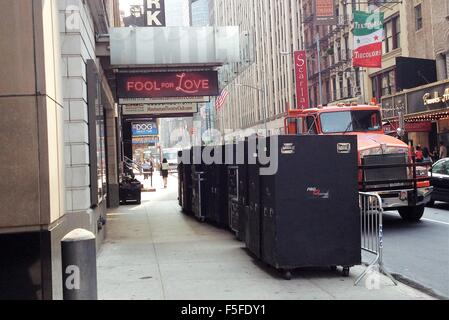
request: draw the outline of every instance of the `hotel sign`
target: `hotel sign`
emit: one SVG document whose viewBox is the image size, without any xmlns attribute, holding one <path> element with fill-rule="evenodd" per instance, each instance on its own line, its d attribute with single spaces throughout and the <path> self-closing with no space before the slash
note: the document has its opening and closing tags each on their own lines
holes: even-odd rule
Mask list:
<svg viewBox="0 0 449 320">
<path fill-rule="evenodd" d="M 296 96 L 297 100 L 296 107 L 298 109 L 305 109 L 309 108 L 309 104 L 308 81 L 307 66 L 306 51 L 296 51 L 294 54 L 295 67 L 296 89 Z"/>
<path fill-rule="evenodd" d="M 215 71 L 192 71 L 188 72 L 160 72 L 136 74 L 117 74 L 117 92 L 119 98 L 154 98 L 177 97 L 218 96 L 219 92 L 218 83 L 218 73 Z"/>
<path fill-rule="evenodd" d="M 449 102 L 449 88 L 446 88 L 443 95 L 441 96 L 439 96 L 439 92 L 434 92 L 432 96 L 430 93 L 425 93 L 425 95 L 423 97 L 424 105 L 432 105 L 436 104 Z"/>
<path fill-rule="evenodd" d="M 398 111 L 402 111 L 407 115 L 411 115 L 428 111 L 434 111 L 449 108 L 449 80 L 445 80 L 429 85 L 418 87 L 414 89 L 405 90 L 399 93 L 382 97 L 382 105 L 383 117 L 387 119 L 397 117 Z"/>
</svg>

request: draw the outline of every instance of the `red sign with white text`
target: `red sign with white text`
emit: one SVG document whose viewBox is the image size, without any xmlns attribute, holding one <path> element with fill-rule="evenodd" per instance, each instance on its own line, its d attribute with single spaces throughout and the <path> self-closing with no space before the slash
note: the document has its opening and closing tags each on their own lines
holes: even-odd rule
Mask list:
<svg viewBox="0 0 449 320">
<path fill-rule="evenodd" d="M 218 96 L 219 92 L 218 83 L 218 75 L 216 71 L 193 71 L 189 72 L 161 72 L 147 73 L 125 74 L 117 74 L 117 90 L 118 98 L 154 98 L 169 97 Z"/>
<path fill-rule="evenodd" d="M 405 128 L 406 132 L 430 132 L 432 129 L 432 124 L 433 123 L 425 121 L 427 122 L 406 122 L 405 124 Z M 386 132 L 390 132 L 395 131 L 399 126 L 398 122 L 391 122 L 391 124 L 388 124 L 384 125 L 384 129 Z"/>
<path fill-rule="evenodd" d="M 308 83 L 307 66 L 306 51 L 295 51 L 294 54 L 295 71 L 296 85 L 296 97 L 297 101 L 296 106 L 297 109 L 305 109 L 309 108 L 309 102 Z"/>
</svg>

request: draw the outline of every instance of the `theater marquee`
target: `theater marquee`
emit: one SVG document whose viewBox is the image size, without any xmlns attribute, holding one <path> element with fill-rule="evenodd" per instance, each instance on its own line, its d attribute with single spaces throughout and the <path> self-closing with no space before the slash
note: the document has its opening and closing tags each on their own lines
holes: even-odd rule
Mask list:
<svg viewBox="0 0 449 320">
<path fill-rule="evenodd" d="M 218 83 L 218 75 L 216 71 L 192 71 L 190 72 L 162 72 L 135 74 L 118 74 L 117 79 L 118 89 L 117 87 L 118 98 L 126 99 L 127 98 L 150 98 L 173 97 L 187 97 L 210 96 L 218 96 L 219 92 Z"/>
<path fill-rule="evenodd" d="M 166 115 L 175 114 L 179 115 L 184 114 L 193 114 L 198 112 L 198 108 L 196 103 L 187 103 L 183 104 L 162 104 L 140 105 L 129 105 L 123 106 L 123 115 Z"/>
</svg>

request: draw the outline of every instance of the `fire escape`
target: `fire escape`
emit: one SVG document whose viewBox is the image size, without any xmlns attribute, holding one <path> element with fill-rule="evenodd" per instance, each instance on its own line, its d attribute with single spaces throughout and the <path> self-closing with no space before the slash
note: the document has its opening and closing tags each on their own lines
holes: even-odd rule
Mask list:
<svg viewBox="0 0 449 320">
<path fill-rule="evenodd" d="M 317 63 L 320 63 L 321 71 L 323 98 L 323 103 L 326 104 L 339 98 L 348 98 L 354 96 L 354 90 L 346 88 L 337 94 L 335 86 L 332 93 L 331 86 L 332 77 L 336 77 L 336 82 L 343 82 L 349 78 L 355 78 L 355 73 L 352 67 L 352 51 L 346 47 L 346 44 L 342 45 L 344 35 L 348 35 L 348 45 L 349 43 L 349 34 L 351 30 L 351 15 L 337 15 L 337 20 L 335 25 L 325 26 L 319 26 L 315 25 L 313 10 L 304 11 L 303 19 L 304 29 L 306 33 L 305 42 L 305 48 L 308 52 L 309 78 L 309 87 L 316 88 L 319 86 L 319 73 Z M 316 35 L 319 34 L 320 56 L 317 60 L 317 42 Z M 311 9 L 313 5 L 307 6 Z M 315 94 L 312 90 L 312 96 Z M 316 105 L 317 100 L 314 99 Z"/>
</svg>

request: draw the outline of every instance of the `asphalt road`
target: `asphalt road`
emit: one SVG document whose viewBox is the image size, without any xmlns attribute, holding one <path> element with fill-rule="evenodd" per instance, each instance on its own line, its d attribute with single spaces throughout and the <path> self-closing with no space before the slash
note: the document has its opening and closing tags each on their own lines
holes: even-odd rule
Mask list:
<svg viewBox="0 0 449 320">
<path fill-rule="evenodd" d="M 449 204 L 437 202 L 433 208 L 426 208 L 424 216 L 419 223 L 405 223 L 396 212 L 384 213 L 384 264 L 387 270 L 396 276 L 398 275 L 406 280 L 411 281 L 441 297 L 449 299 Z"/>
</svg>

